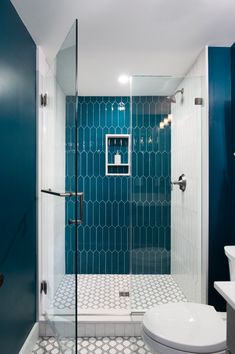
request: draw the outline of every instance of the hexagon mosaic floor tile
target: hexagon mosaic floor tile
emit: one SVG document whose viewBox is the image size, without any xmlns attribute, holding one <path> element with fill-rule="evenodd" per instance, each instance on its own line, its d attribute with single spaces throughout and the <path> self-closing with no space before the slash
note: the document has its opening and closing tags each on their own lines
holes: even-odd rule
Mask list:
<svg viewBox="0 0 235 354">
<path fill-rule="evenodd" d="M 78 353 L 81 354 L 130 354 L 134 353 L 139 354 L 149 354 L 151 353 L 143 341 L 141 337 L 88 337 L 78 338 L 77 342 L 78 344 Z M 68 338 L 62 339 L 58 342 L 54 337 L 41 337 L 36 344 L 33 349 L 32 354 L 44 354 L 48 353 L 53 354 L 75 354 L 74 347 L 75 345 L 74 340 Z"/>
<path fill-rule="evenodd" d="M 145 310 L 155 305 L 164 303 L 173 302 L 187 301 L 184 295 L 171 275 L 87 275 L 78 275 L 78 308 L 82 310 L 99 310 L 106 309 L 104 310 L 120 309 Z M 65 310 L 74 308 L 75 280 L 75 275 L 65 275 L 60 284 L 56 293 L 52 307 L 56 309 Z M 130 292 L 130 297 L 123 297 L 118 294 L 121 292 Z"/>
</svg>

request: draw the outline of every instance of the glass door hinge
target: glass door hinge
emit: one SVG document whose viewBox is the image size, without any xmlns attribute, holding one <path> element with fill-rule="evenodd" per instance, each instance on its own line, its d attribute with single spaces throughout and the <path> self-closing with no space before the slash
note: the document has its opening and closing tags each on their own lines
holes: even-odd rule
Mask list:
<svg viewBox="0 0 235 354">
<path fill-rule="evenodd" d="M 47 94 L 41 94 L 40 97 L 40 103 L 42 107 L 46 107 L 47 105 L 48 99 Z"/>
<path fill-rule="evenodd" d="M 47 283 L 45 280 L 41 282 L 40 289 L 40 293 L 43 293 L 43 291 L 46 296 L 47 292 Z"/>
</svg>

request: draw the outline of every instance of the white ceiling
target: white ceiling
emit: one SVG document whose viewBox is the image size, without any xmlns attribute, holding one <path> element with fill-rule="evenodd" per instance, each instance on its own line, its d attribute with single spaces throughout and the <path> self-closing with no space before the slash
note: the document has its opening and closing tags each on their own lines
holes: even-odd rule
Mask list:
<svg viewBox="0 0 235 354">
<path fill-rule="evenodd" d="M 129 95 L 128 86 L 121 86 L 117 81 L 118 76 L 124 73 L 132 75 L 166 75 L 181 76 L 185 74 L 199 53 L 205 45 L 219 45 L 230 46 L 235 40 L 235 0 L 230 0 L 11 0 L 36 43 L 42 47 L 49 60 L 53 59 L 66 36 L 75 18 L 79 18 L 79 79 L 81 95 Z"/>
</svg>

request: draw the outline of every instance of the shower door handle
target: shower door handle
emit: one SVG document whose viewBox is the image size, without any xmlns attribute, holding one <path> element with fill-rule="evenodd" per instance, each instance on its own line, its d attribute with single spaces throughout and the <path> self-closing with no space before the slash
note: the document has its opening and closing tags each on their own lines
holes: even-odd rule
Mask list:
<svg viewBox="0 0 235 354">
<path fill-rule="evenodd" d="M 67 191 L 69 192 L 57 192 L 53 191 L 49 188 L 50 189 L 41 189 L 41 192 L 44 193 L 56 196 L 63 197 L 71 197 L 80 196 L 81 193 L 80 192 L 78 193 Z"/>
<path fill-rule="evenodd" d="M 80 202 L 80 219 L 69 219 L 68 223 L 71 225 L 73 224 L 78 225 L 82 224 L 83 222 L 83 198 L 84 200 L 83 195 L 84 195 L 83 192 L 79 192 L 78 191 L 77 196 L 79 196 Z"/>
</svg>

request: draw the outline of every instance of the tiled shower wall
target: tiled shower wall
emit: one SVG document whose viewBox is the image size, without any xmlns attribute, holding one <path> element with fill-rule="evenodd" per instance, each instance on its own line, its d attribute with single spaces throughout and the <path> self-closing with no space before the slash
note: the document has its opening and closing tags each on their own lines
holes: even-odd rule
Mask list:
<svg viewBox="0 0 235 354">
<path fill-rule="evenodd" d="M 134 96 L 132 102 L 132 131 L 133 141 L 132 164 L 131 197 L 132 202 L 131 213 L 131 233 L 132 237 L 131 248 L 131 267 L 132 273 L 139 274 L 165 274 L 170 273 L 170 206 L 171 190 L 170 186 L 171 150 L 171 129 L 168 125 L 163 129 L 159 129 L 160 121 L 164 119 L 170 111 L 169 104 L 164 97 L 151 97 L 153 96 L 139 97 Z"/>
<path fill-rule="evenodd" d="M 205 81 L 206 65 L 205 61 L 206 57 L 205 51 L 203 51 L 179 86 L 178 89 L 184 88 L 184 98 L 182 101 L 178 96 L 176 104 L 172 104 L 173 123 L 172 128 L 172 141 L 171 162 L 172 178 L 177 179 L 183 172 L 187 180 L 187 190 L 183 193 L 175 186 L 171 196 L 171 248 L 172 252 L 171 263 L 171 268 L 172 274 L 189 301 L 201 302 L 202 296 L 201 290 L 202 264 L 202 226 L 201 222 L 202 208 L 202 184 L 202 129 L 204 130 L 203 124 L 207 120 L 206 109 Z M 202 97 L 204 102 L 203 106 L 194 104 L 195 97 Z"/>
<path fill-rule="evenodd" d="M 88 274 L 128 274 L 131 266 L 132 273 L 148 273 L 165 274 L 170 272 L 170 138 L 170 126 L 160 131 L 159 124 L 169 110 L 169 106 L 163 97 L 134 97 L 132 102 L 133 114 L 133 130 L 131 131 L 130 101 L 129 97 L 79 97 L 78 102 L 78 189 L 84 192 L 84 212 L 83 225 L 79 226 L 78 233 L 78 272 Z M 132 176 L 105 176 L 105 134 L 126 134 L 131 133 L 133 137 L 132 170 Z M 70 190 L 75 177 L 75 173 L 71 163 L 74 159 L 74 151 L 75 133 L 73 112 L 74 98 L 69 96 L 66 99 L 66 158 L 67 162 L 66 173 L 66 189 Z M 66 226 L 66 273 L 74 273 L 74 259 L 75 255 L 72 226 Z M 73 217 L 74 204 L 69 199 L 66 203 L 66 219 Z"/>
</svg>

